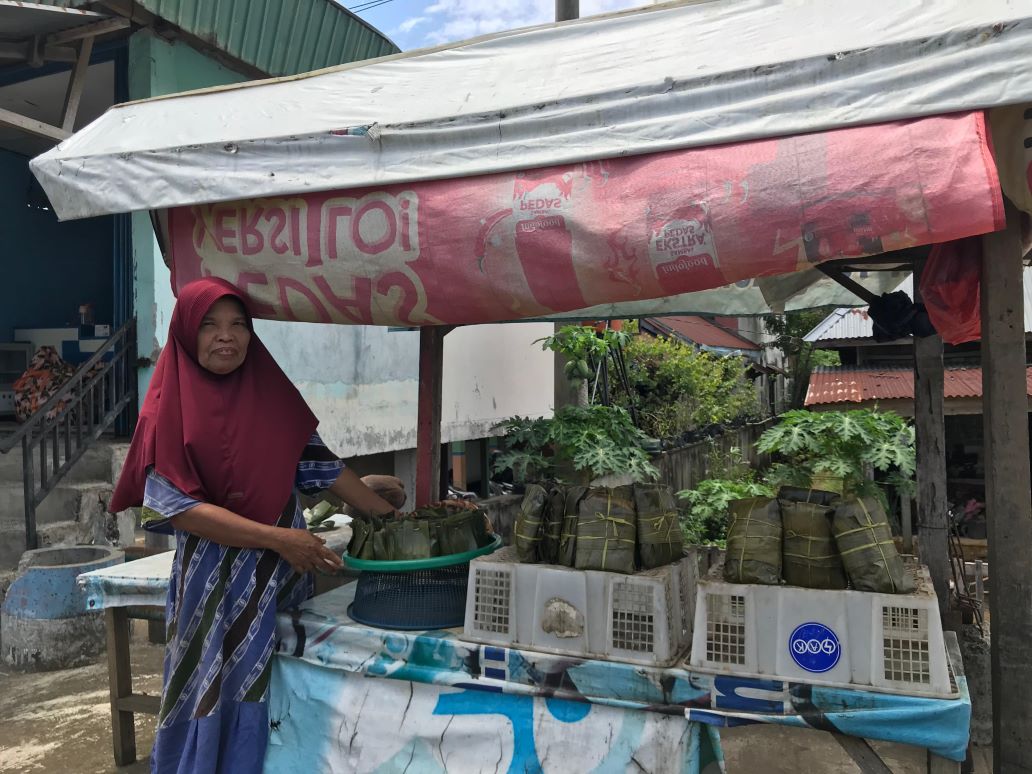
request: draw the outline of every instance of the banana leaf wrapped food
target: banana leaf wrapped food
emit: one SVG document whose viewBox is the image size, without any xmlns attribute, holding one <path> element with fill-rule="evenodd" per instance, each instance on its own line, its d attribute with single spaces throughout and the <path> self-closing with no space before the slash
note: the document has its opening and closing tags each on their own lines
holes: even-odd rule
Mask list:
<svg viewBox="0 0 1032 774">
<path fill-rule="evenodd" d="M 632 485 L 613 488 L 592 487 L 580 503 L 576 538 L 575 569 L 608 571 L 629 574 L 635 572 L 636 525 Z"/>
<path fill-rule="evenodd" d="M 549 488 L 547 506 L 544 512 L 539 550 L 540 561 L 549 564 L 559 564 L 559 559 L 563 524 L 567 494 L 567 487 L 561 484 L 555 484 Z"/>
<path fill-rule="evenodd" d="M 542 528 L 545 510 L 548 506 L 548 492 L 544 487 L 537 484 L 531 484 L 526 487 L 525 494 L 516 519 L 513 532 L 513 540 L 520 563 L 535 563 L 541 560 L 540 547 L 542 535 Z"/>
<path fill-rule="evenodd" d="M 476 511 L 462 511 L 439 520 L 435 524 L 438 540 L 439 552 L 441 556 L 472 551 L 480 547 L 477 540 L 477 535 L 474 528 L 477 523 L 483 528 L 483 520 Z"/>
<path fill-rule="evenodd" d="M 388 536 L 386 541 L 389 553 L 388 560 L 416 560 L 431 557 L 430 523 L 423 519 L 403 519 L 388 523 L 384 528 Z"/>
<path fill-rule="evenodd" d="M 792 585 L 818 589 L 846 589 L 847 583 L 844 568 L 832 532 L 831 521 L 835 511 L 833 507 L 812 502 L 803 502 L 781 499 L 780 504 L 784 534 L 783 543 L 783 563 L 782 572 L 785 582 Z"/>
<path fill-rule="evenodd" d="M 566 489 L 558 555 L 556 563 L 568 567 L 574 567 L 576 560 L 577 530 L 580 505 L 588 490 L 587 486 L 571 486 Z"/>
<path fill-rule="evenodd" d="M 732 583 L 777 585 L 781 583 L 782 560 L 782 522 L 777 500 L 769 497 L 753 497 L 730 502 L 730 518 L 727 536 L 727 545 L 723 572 L 725 580 Z"/>
<path fill-rule="evenodd" d="M 857 590 L 884 593 L 908 593 L 914 590 L 913 580 L 906 571 L 904 564 L 895 547 L 887 515 L 877 499 L 869 497 L 853 498 L 838 503 L 832 522 L 832 529 L 836 544 L 851 585 Z"/>
<path fill-rule="evenodd" d="M 672 491 L 668 486 L 653 484 L 634 484 L 634 500 L 636 515 L 637 539 L 639 566 L 643 569 L 652 569 L 676 562 L 683 557 L 683 536 L 680 528 L 676 502 Z"/>
<path fill-rule="evenodd" d="M 350 556 L 357 558 L 372 558 L 373 546 L 371 538 L 372 532 L 372 526 L 369 520 L 362 517 L 357 516 L 353 518 L 351 525 L 352 531 L 352 537 L 348 545 L 348 552 Z"/>
</svg>

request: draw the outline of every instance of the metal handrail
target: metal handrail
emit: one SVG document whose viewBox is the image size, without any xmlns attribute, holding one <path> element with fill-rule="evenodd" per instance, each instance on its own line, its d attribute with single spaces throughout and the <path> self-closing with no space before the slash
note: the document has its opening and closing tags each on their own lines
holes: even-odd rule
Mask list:
<svg viewBox="0 0 1032 774">
<path fill-rule="evenodd" d="M 20 443 L 22 455 L 26 540 L 26 549 L 37 548 L 36 508 L 97 439 L 112 426 L 128 410 L 131 415 L 136 409 L 135 338 L 135 320 L 131 319 L 120 328 L 84 363 L 80 366 L 67 382 L 14 433 L 0 441 L 0 453 L 7 453 Z M 39 482 L 37 487 L 36 450 L 38 446 Z M 90 373 L 99 364 L 103 365 L 94 373 Z"/>
<path fill-rule="evenodd" d="M 85 374 L 97 364 L 110 351 L 135 328 L 135 319 L 131 319 L 120 328 L 85 362 L 81 365 L 67 382 L 14 433 L 0 440 L 0 454 L 5 454 L 11 451 L 21 441 L 24 436 L 31 435 L 38 426 L 44 423 L 47 415 L 77 388 Z"/>
</svg>

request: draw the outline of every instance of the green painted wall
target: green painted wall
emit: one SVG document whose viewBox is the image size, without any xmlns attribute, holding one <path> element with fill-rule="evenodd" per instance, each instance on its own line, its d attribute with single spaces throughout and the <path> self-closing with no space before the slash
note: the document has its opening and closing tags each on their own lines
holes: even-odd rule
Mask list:
<svg viewBox="0 0 1032 774">
<path fill-rule="evenodd" d="M 143 99 L 212 86 L 241 82 L 248 78 L 213 61 L 183 42 L 169 42 L 144 29 L 130 37 L 129 54 L 129 95 L 132 100 Z M 165 342 L 170 318 L 175 299 L 172 293 L 169 272 L 165 265 L 156 240 L 148 213 L 133 213 L 134 298 L 138 322 L 138 350 L 141 358 L 150 358 L 153 364 Z M 141 401 L 150 378 L 151 369 L 139 369 L 139 381 Z"/>
</svg>

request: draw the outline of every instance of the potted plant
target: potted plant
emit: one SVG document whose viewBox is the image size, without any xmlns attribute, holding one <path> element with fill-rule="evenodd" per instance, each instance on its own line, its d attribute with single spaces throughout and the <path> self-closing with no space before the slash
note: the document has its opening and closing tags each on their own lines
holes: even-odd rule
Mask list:
<svg viewBox="0 0 1032 774">
<path fill-rule="evenodd" d="M 868 474 L 881 472 L 883 483 L 905 489 L 910 487 L 915 470 L 914 429 L 898 414 L 868 409 L 840 412 L 817 412 L 798 410 L 786 412 L 777 425 L 767 430 L 755 444 L 760 452 L 776 455 L 782 460 L 772 467 L 769 480 L 778 484 L 834 491 L 843 494 L 873 495 L 885 500 L 884 491 Z"/>
</svg>

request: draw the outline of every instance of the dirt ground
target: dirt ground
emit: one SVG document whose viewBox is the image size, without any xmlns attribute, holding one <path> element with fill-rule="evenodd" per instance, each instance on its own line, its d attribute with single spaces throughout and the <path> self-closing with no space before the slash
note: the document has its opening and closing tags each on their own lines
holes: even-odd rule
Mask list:
<svg viewBox="0 0 1032 774">
<path fill-rule="evenodd" d="M 30 772 L 77 774 L 139 773 L 148 771 L 146 759 L 153 741 L 153 716 L 136 715 L 138 763 L 124 768 L 114 767 L 112 755 L 106 662 L 89 667 L 43 674 L 25 675 L 0 672 L 0 774 L 26 774 Z M 861 771 L 828 734 L 773 726 L 751 726 L 721 731 L 728 774 L 850 774 Z M 134 691 L 156 693 L 160 690 L 162 648 L 146 643 L 142 628 L 134 635 L 133 656 Z M 873 745 L 895 774 L 916 774 L 926 771 L 924 751 L 897 745 L 877 743 Z M 979 750 L 975 774 L 988 774 L 992 771 L 990 751 Z"/>
</svg>

